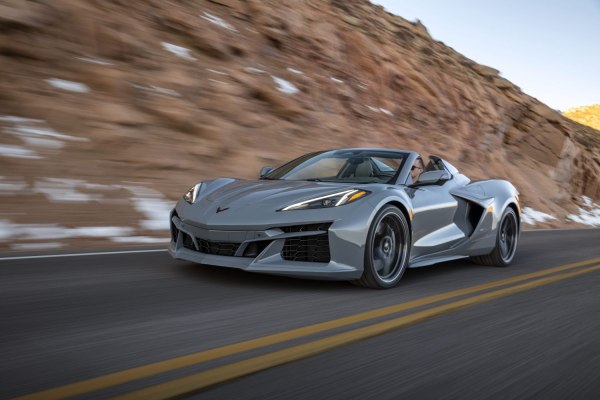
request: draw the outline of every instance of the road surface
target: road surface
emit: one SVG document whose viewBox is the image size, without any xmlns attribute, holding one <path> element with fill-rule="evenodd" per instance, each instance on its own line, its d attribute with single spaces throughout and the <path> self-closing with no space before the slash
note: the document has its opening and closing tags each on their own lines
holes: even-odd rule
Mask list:
<svg viewBox="0 0 600 400">
<path fill-rule="evenodd" d="M 507 268 L 483 267 L 462 260 L 408 271 L 398 287 L 383 291 L 363 289 L 341 282 L 306 281 L 248 273 L 172 260 L 165 250 L 36 258 L 0 255 L 0 399 L 28 395 L 32 398 L 153 398 L 178 397 L 204 399 L 400 399 L 525 399 L 600 399 L 600 230 L 525 231 L 514 264 Z"/>
</svg>

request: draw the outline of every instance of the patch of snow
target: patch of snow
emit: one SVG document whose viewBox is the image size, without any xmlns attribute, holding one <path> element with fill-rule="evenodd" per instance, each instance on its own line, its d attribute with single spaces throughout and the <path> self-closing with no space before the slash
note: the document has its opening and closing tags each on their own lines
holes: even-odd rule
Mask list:
<svg viewBox="0 0 600 400">
<path fill-rule="evenodd" d="M 592 199 L 587 196 L 581 196 L 581 198 L 585 206 L 589 207 L 593 207 L 594 205 Z"/>
<path fill-rule="evenodd" d="M 60 178 L 43 178 L 47 181 L 55 183 L 64 185 L 70 187 L 74 187 L 81 184 L 85 183 L 85 181 L 80 179 Z"/>
<path fill-rule="evenodd" d="M 259 74 L 266 73 L 264 70 L 252 67 L 246 67 L 245 66 L 244 71 L 251 73 Z"/>
<path fill-rule="evenodd" d="M 331 80 L 337 83 L 344 83 L 344 81 L 334 77 L 330 77 Z"/>
<path fill-rule="evenodd" d="M 59 133 L 49 128 L 43 128 L 30 126 L 20 125 L 21 126 L 16 126 L 8 132 L 23 136 L 28 136 L 32 137 L 39 136 L 45 136 L 67 141 L 90 141 L 86 138 L 77 137 Z"/>
<path fill-rule="evenodd" d="M 359 83 L 358 87 L 363 90 L 367 90 L 368 87 L 366 86 L 368 85 L 360 84 Z"/>
<path fill-rule="evenodd" d="M 137 182 L 129 182 L 133 184 L 121 185 L 119 184 L 111 185 L 115 188 L 128 190 L 133 194 L 135 198 L 142 197 L 148 197 L 161 198 L 164 196 L 159 191 L 149 188 L 142 186 L 137 185 Z"/>
<path fill-rule="evenodd" d="M 99 190 L 125 190 L 131 194 L 126 197 L 133 208 L 144 216 L 139 221 L 139 227 L 148 230 L 157 230 L 167 231 L 169 227 L 169 215 L 174 202 L 165 198 L 161 192 L 135 183 L 123 184 L 104 184 L 92 183 L 79 179 L 53 178 L 46 177 L 38 179 L 31 189 L 31 193 L 42 193 L 50 202 L 88 202 L 92 201 L 109 202 L 120 201 L 113 196 L 105 196 L 100 193 L 84 193 L 80 189 Z M 14 236 L 19 239 L 32 239 L 36 240 L 61 239 L 76 237 L 107 237 L 128 236 L 135 231 L 131 227 L 93 227 L 67 228 L 54 224 L 13 224 L 5 220 L 0 220 L 0 240 Z M 25 182 L 6 179 L 0 176 L 0 195 L 18 192 L 29 188 Z M 150 238 L 145 243 L 150 243 L 154 239 Z M 146 240 L 141 237 L 138 242 Z M 117 239 L 124 242 L 128 239 Z M 138 239 L 129 241 L 134 242 Z"/>
<path fill-rule="evenodd" d="M 379 113 L 380 112 L 381 112 L 389 116 L 394 116 L 394 114 L 389 110 L 384 108 L 371 106 L 369 105 L 365 105 L 370 111 Z"/>
<path fill-rule="evenodd" d="M 210 68 L 206 68 L 207 71 L 215 74 L 221 75 L 225 75 L 225 76 L 229 75 L 228 73 L 216 70 Z"/>
<path fill-rule="evenodd" d="M 29 149 L 16 145 L 10 145 L 0 144 L 0 156 L 11 157 L 16 158 L 39 159 L 41 158 L 37 153 Z"/>
<path fill-rule="evenodd" d="M 112 241 L 118 243 L 168 243 L 170 238 L 160 238 L 145 236 L 125 236 L 123 237 L 115 237 L 111 238 Z"/>
<path fill-rule="evenodd" d="M 207 12 L 203 12 L 204 15 L 200 15 L 200 17 L 216 25 L 229 30 L 232 31 L 237 32 L 237 30 L 230 24 L 225 21 L 221 18 Z"/>
<path fill-rule="evenodd" d="M 88 86 L 82 83 L 75 82 L 61 79 L 54 78 L 50 78 L 45 81 L 56 88 L 68 91 L 80 93 L 88 93 L 90 90 Z"/>
<path fill-rule="evenodd" d="M 24 124 L 39 123 L 43 122 L 42 120 L 20 117 L 8 115 L 1 115 L 0 117 L 0 121 L 3 122 L 7 122 L 15 124 Z"/>
<path fill-rule="evenodd" d="M 296 86 L 295 86 L 291 83 L 290 82 L 278 77 L 272 76 L 272 78 L 276 85 L 277 85 L 277 89 L 281 92 L 288 94 L 294 94 L 298 92 L 299 91 Z"/>
<path fill-rule="evenodd" d="M 128 227 L 106 226 L 96 226 L 94 227 L 79 227 L 70 229 L 71 234 L 76 236 L 87 237 L 110 237 L 130 235 L 133 230 Z"/>
<path fill-rule="evenodd" d="M 189 49 L 169 43 L 165 42 L 161 42 L 161 46 L 162 45 L 164 49 L 181 58 L 183 58 L 189 60 L 195 60 L 195 58 L 191 55 L 191 51 Z"/>
<path fill-rule="evenodd" d="M 133 185 L 113 185 L 113 187 L 127 190 L 133 195 L 130 199 L 132 205 L 137 211 L 145 215 L 146 219 L 139 222 L 140 226 L 145 229 L 152 230 L 169 230 L 169 216 L 170 212 L 173 207 L 173 202 L 164 198 L 163 194 L 155 190 L 143 186 Z"/>
<path fill-rule="evenodd" d="M 130 235 L 134 229 L 127 227 L 105 226 L 79 227 L 73 228 L 64 227 L 56 224 L 19 224 L 13 223 L 7 220 L 0 220 L 0 241 L 5 240 L 14 241 L 15 239 L 24 240 L 47 240 L 66 239 L 80 237 L 93 237 L 98 238 Z"/>
<path fill-rule="evenodd" d="M 4 177 L 0 175 L 0 196 L 5 195 L 11 195 L 23 190 L 27 188 L 27 184 L 22 181 L 12 180 L 8 180 Z"/>
<path fill-rule="evenodd" d="M 57 143 L 57 139 L 61 141 L 89 141 L 89 139 L 63 134 L 43 125 L 45 121 L 26 118 L 4 115 L 6 116 L 0 116 L 0 121 L 11 123 L 13 126 L 4 130 L 8 131 L 7 132 L 17 136 L 26 144 L 34 146 L 50 148 L 58 148 L 62 147 L 62 143 Z"/>
<path fill-rule="evenodd" d="M 208 80 L 212 82 L 218 83 L 221 84 L 227 84 L 226 82 L 210 78 Z"/>
<path fill-rule="evenodd" d="M 303 72 L 299 70 L 289 67 L 288 66 L 287 70 L 292 73 L 296 74 L 303 75 Z"/>
<path fill-rule="evenodd" d="M 577 223 L 593 226 L 600 226 L 600 204 L 594 203 L 591 198 L 582 195 L 581 199 L 583 203 L 583 207 L 578 207 L 578 214 L 571 214 L 567 216 L 567 219 Z"/>
<path fill-rule="evenodd" d="M 529 207 L 523 207 L 522 210 L 522 215 L 521 215 L 523 223 L 530 225 L 534 225 L 537 223 L 543 223 L 552 220 L 556 220 L 556 217 L 551 215 L 534 209 Z"/>
<path fill-rule="evenodd" d="M 83 202 L 98 201 L 102 199 L 101 196 L 84 193 L 76 190 L 77 185 L 84 181 L 54 178 L 48 178 L 42 181 L 38 181 L 34 184 L 33 193 L 40 193 L 45 195 L 50 202 Z"/>
<path fill-rule="evenodd" d="M 60 243 L 56 242 L 46 242 L 42 243 L 16 243 L 11 245 L 12 250 L 45 250 L 58 249 L 64 246 Z"/>
<path fill-rule="evenodd" d="M 169 216 L 170 212 L 173 207 L 173 203 L 162 198 L 133 198 L 132 202 L 135 209 L 146 216 L 145 220 L 140 221 L 140 225 L 144 228 L 150 230 L 165 230 L 169 229 Z"/>
<path fill-rule="evenodd" d="M 117 188 L 116 188 L 112 185 L 108 185 L 95 183 L 91 183 L 84 181 L 82 181 L 81 185 L 86 188 L 88 189 L 95 190 L 110 190 L 119 189 Z"/>
<path fill-rule="evenodd" d="M 176 91 L 172 89 L 165 88 L 157 86 L 151 85 L 150 88 L 152 90 L 158 93 L 159 93 L 172 96 L 175 97 L 181 97 L 181 95 Z"/>
<path fill-rule="evenodd" d="M 172 89 L 170 89 L 153 85 L 147 86 L 142 85 L 138 84 L 132 84 L 135 88 L 147 91 L 150 91 L 175 97 L 181 97 L 180 93 Z"/>
<path fill-rule="evenodd" d="M 113 64 L 107 61 L 103 60 L 99 58 L 93 57 L 76 57 L 76 59 L 77 59 L 84 62 L 95 64 L 108 66 L 113 65 Z"/>
<path fill-rule="evenodd" d="M 21 138 L 27 145 L 35 147 L 40 147 L 50 149 L 59 149 L 65 146 L 63 141 L 47 138 L 32 137 L 26 136 L 22 136 Z"/>
</svg>

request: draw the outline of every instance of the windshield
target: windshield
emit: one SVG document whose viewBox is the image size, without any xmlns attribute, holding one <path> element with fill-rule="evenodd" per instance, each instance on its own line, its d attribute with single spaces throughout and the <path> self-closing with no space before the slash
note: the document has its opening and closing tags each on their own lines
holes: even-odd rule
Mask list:
<svg viewBox="0 0 600 400">
<path fill-rule="evenodd" d="M 407 157 L 408 153 L 388 151 L 366 150 L 336 150 L 309 154 L 296 159 L 278 168 L 266 175 L 262 179 L 302 180 L 312 181 L 351 183 L 394 183 L 396 177 Z"/>
</svg>

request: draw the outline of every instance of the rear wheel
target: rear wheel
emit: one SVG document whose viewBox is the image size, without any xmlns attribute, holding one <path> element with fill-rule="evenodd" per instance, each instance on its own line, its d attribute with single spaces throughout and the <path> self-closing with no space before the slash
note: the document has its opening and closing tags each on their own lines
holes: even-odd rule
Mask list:
<svg viewBox="0 0 600 400">
<path fill-rule="evenodd" d="M 509 265 L 512 261 L 516 252 L 519 233 L 518 223 L 516 213 L 511 207 L 507 207 L 504 212 L 497 231 L 496 245 L 493 251 L 488 255 L 472 257 L 471 259 L 478 264 L 505 267 Z"/>
<path fill-rule="evenodd" d="M 406 218 L 402 212 L 395 206 L 389 205 L 382 208 L 375 217 L 369 229 L 366 244 L 363 276 L 354 282 L 360 286 L 379 289 L 391 288 L 398 284 L 408 264 L 410 249 L 410 232 Z"/>
</svg>

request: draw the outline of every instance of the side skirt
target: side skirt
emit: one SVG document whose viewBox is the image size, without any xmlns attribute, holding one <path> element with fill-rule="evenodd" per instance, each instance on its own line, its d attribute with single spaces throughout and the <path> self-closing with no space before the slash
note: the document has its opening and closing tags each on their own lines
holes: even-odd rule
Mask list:
<svg viewBox="0 0 600 400">
<path fill-rule="evenodd" d="M 411 262 L 408 267 L 411 268 L 417 268 L 426 266 L 443 262 L 445 262 L 459 259 L 468 258 L 468 256 L 460 255 L 447 255 L 449 256 L 444 256 L 432 257 L 422 258 L 418 260 Z"/>
</svg>

